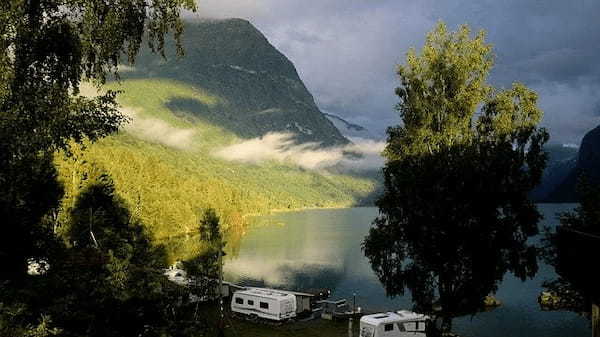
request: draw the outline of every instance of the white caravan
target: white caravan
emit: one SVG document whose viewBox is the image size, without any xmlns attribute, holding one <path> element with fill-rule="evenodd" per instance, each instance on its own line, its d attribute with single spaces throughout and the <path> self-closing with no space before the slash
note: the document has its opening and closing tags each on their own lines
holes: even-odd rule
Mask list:
<svg viewBox="0 0 600 337">
<path fill-rule="evenodd" d="M 289 319 L 296 316 L 296 299 L 294 295 L 276 290 L 256 288 L 252 288 L 245 290 L 241 290 L 234 292 L 231 301 L 231 311 L 250 316 L 260 317 L 266 319 L 279 321 Z"/>
<path fill-rule="evenodd" d="M 186 271 L 182 269 L 178 268 L 174 266 L 172 266 L 167 269 L 165 269 L 163 274 L 172 282 L 173 282 L 181 286 L 185 286 L 189 285 L 189 279 L 188 279 Z"/>
<path fill-rule="evenodd" d="M 426 337 L 426 325 L 429 317 L 425 315 L 403 310 L 404 311 L 381 313 L 363 316 L 360 321 L 360 337 Z"/>
</svg>

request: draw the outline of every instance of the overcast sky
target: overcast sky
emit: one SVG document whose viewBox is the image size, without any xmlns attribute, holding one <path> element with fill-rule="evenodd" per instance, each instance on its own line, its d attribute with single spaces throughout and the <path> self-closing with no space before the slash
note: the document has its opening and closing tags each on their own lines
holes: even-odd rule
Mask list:
<svg viewBox="0 0 600 337">
<path fill-rule="evenodd" d="M 444 20 L 454 31 L 461 23 L 468 23 L 474 30 L 485 29 L 488 33 L 487 41 L 494 45 L 496 63 L 491 80 L 497 86 L 508 86 L 515 81 L 523 82 L 540 94 L 540 105 L 545 112 L 543 124 L 551 130 L 552 142 L 579 143 L 585 132 L 600 124 L 600 64 L 597 52 L 600 48 L 600 0 L 454 0 L 200 0 L 198 9 L 202 15 L 216 18 L 239 17 L 247 19 L 263 32 L 272 44 L 290 58 L 321 109 L 337 114 L 369 128 L 376 133 L 382 134 L 388 125 L 397 124 L 399 120 L 394 109 L 397 99 L 393 92 L 398 83 L 395 73 L 396 65 L 404 62 L 406 51 L 412 46 L 421 48 L 426 33 L 432 29 L 438 20 Z"/>
</svg>

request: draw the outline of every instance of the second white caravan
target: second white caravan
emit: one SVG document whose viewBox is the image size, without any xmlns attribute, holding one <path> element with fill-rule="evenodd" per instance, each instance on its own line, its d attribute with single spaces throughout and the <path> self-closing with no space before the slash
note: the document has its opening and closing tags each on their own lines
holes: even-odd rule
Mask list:
<svg viewBox="0 0 600 337">
<path fill-rule="evenodd" d="M 427 324 L 430 317 L 421 314 L 417 314 L 413 312 L 403 310 L 403 311 L 383 313 L 363 316 L 360 321 L 360 337 L 426 337 Z"/>
<path fill-rule="evenodd" d="M 292 318 L 296 316 L 296 299 L 294 295 L 276 290 L 255 288 L 237 291 L 233 294 L 231 301 L 231 309 L 233 312 L 249 316 L 254 316 L 266 319 L 280 321 Z"/>
</svg>

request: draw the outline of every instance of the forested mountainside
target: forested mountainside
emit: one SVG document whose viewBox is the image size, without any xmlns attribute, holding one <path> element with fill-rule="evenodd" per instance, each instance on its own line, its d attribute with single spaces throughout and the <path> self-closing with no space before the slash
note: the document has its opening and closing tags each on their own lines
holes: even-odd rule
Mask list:
<svg viewBox="0 0 600 337">
<path fill-rule="evenodd" d="M 334 172 L 298 163 L 312 158 L 287 158 L 296 155 L 303 155 L 303 146 L 291 145 L 289 139 L 268 149 L 261 148 L 260 137 L 271 132 L 284 132 L 296 135 L 295 142 L 310 141 L 316 154 L 327 157 L 327 149 L 346 147 L 348 142 L 316 106 L 311 95 L 299 78 L 292 63 L 279 52 L 248 22 L 238 19 L 187 24 L 184 36 L 185 57 L 175 60 L 170 43 L 167 62 L 144 51 L 134 67 L 122 67 L 121 80 L 109 82 L 103 89 L 121 90 L 119 102 L 131 121 L 116 134 L 89 146 L 83 151 L 76 151 L 71 158 L 57 153 L 56 160 L 66 192 L 63 208 L 67 212 L 79 193 L 88 184 L 104 174 L 111 175 L 117 192 L 157 239 L 195 231 L 201 211 L 208 207 L 215 207 L 228 227 L 244 223 L 244 215 L 267 212 L 274 209 L 291 209 L 313 207 L 343 207 L 361 204 L 372 199 L 376 184 L 373 179 L 353 173 Z M 241 143 L 248 145 L 243 149 L 250 157 L 268 150 L 288 156 L 281 160 L 232 161 L 224 159 L 220 153 L 229 152 L 230 146 Z M 290 154 L 280 149 L 286 146 L 296 146 Z"/>
</svg>

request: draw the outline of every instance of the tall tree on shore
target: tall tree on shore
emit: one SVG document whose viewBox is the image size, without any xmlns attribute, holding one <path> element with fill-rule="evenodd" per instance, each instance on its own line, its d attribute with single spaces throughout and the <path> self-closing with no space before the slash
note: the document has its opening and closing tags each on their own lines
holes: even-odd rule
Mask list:
<svg viewBox="0 0 600 337">
<path fill-rule="evenodd" d="M 200 242 L 200 246 L 204 248 L 202 253 L 190 260 L 184 262 L 184 267 L 188 274 L 194 281 L 191 289 L 191 294 L 198 298 L 218 298 L 219 302 L 220 316 L 217 327 L 217 336 L 223 336 L 224 332 L 223 299 L 222 293 L 223 273 L 223 261 L 222 259 L 225 254 L 224 249 L 227 243 L 224 240 L 224 236 L 221 219 L 213 208 L 208 208 L 202 212 L 199 222 Z M 196 302 L 196 309 L 194 315 L 195 319 L 198 320 L 197 312 L 198 306 L 198 302 Z"/>
<path fill-rule="evenodd" d="M 202 212 L 199 222 L 199 237 L 200 241 L 199 246 L 203 248 L 202 252 L 190 260 L 183 262 L 184 268 L 190 276 L 196 280 L 194 288 L 192 286 L 193 294 L 199 298 L 213 298 L 220 295 L 218 292 L 221 269 L 221 257 L 225 254 L 224 249 L 226 244 L 222 230 L 222 221 L 213 208 L 208 208 Z"/>
<path fill-rule="evenodd" d="M 408 52 L 406 64 L 397 68 L 402 85 L 395 91 L 401 100 L 397 107 L 404 124 L 388 129 L 388 142 L 384 154 L 387 160 L 384 170 L 385 190 L 377 202 L 380 213 L 363 244 L 364 252 L 390 296 L 401 295 L 409 287 L 417 310 L 430 311 L 435 304 L 441 305 L 442 330 L 450 330 L 453 316 L 481 308 L 485 296 L 494 291 L 506 272 L 510 271 L 522 279 L 533 276 L 537 272 L 536 250 L 526 242 L 529 237 L 538 233 L 539 213 L 527 194 L 540 180 L 547 159 L 542 147 L 548 139 L 547 131 L 537 127 L 543 113 L 537 106 L 537 94 L 518 82 L 509 89 L 499 90 L 485 82 L 493 65 L 492 47 L 485 42 L 484 31 L 473 36 L 468 26 L 461 26 L 457 32 L 449 32 L 441 22 L 428 36 L 420 55 L 413 48 Z"/>
<path fill-rule="evenodd" d="M 30 186 L 20 179 L 31 172 L 22 168 L 36 167 L 52 152 L 59 149 L 68 150 L 70 141 L 95 140 L 116 131 L 125 118 L 117 111 L 116 93 L 112 91 L 90 98 L 79 95 L 80 82 L 88 81 L 100 86 L 111 72 L 118 76 L 118 64 L 133 62 L 146 33 L 152 50 L 162 53 L 166 34 L 172 31 L 178 41 L 183 29 L 180 13 L 182 7 L 195 10 L 194 0 L 59 0 L 8 0 L 0 2 L 0 188 L 3 192 L 0 201 L 0 262 L 3 267 L 2 279 L 17 280 L 26 274 L 26 258 L 35 254 L 35 228 L 49 208 L 55 206 L 57 199 L 42 204 L 33 202 L 29 197 L 32 193 L 44 193 L 42 185 Z"/>
</svg>

